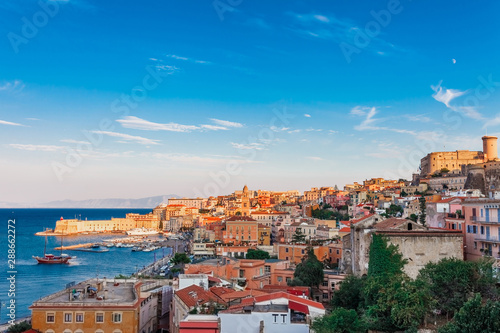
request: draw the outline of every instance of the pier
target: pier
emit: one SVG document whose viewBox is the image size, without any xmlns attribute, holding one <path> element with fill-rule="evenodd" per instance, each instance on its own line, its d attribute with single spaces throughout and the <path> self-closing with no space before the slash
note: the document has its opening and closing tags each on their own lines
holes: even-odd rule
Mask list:
<svg viewBox="0 0 500 333">
<path fill-rule="evenodd" d="M 74 249 L 89 248 L 94 244 L 92 243 L 87 243 L 83 244 L 80 244 L 65 246 L 56 247 L 55 250 L 70 250 Z"/>
<path fill-rule="evenodd" d="M 177 240 L 169 240 L 164 243 L 167 243 L 167 246 L 172 248 L 172 254 L 164 257 L 159 258 L 154 262 L 149 265 L 142 268 L 143 269 L 136 270 L 135 276 L 141 276 L 139 275 L 148 276 L 152 276 L 160 274 L 160 268 L 168 264 L 170 260 L 175 254 L 177 252 L 186 252 L 185 250 L 189 242 L 185 241 Z"/>
</svg>

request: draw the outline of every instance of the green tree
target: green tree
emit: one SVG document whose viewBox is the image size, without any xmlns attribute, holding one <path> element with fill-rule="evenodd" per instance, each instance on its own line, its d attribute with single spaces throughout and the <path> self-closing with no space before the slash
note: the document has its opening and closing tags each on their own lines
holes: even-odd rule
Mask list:
<svg viewBox="0 0 500 333">
<path fill-rule="evenodd" d="M 408 196 L 407 192 L 406 192 L 403 190 L 401 190 L 400 196 L 403 197 L 404 197 Z"/>
<path fill-rule="evenodd" d="M 163 231 L 163 221 L 161 220 L 159 224 L 159 230 L 162 231 Z"/>
<path fill-rule="evenodd" d="M 428 263 L 420 272 L 418 278 L 428 284 L 431 296 L 436 300 L 436 307 L 447 314 L 453 314 L 461 308 L 467 300 L 471 293 L 482 292 L 484 295 L 492 297 L 495 295 L 495 284 L 491 267 L 491 261 L 487 259 L 480 260 L 475 262 L 471 261 L 464 261 L 454 258 L 445 258 L 436 263 Z"/>
<path fill-rule="evenodd" d="M 234 214 L 237 216 L 241 216 L 243 214 L 239 211 L 238 211 Z"/>
<path fill-rule="evenodd" d="M 464 305 L 454 317 L 452 322 L 450 322 L 438 330 L 439 333 L 472 333 L 495 332 L 500 332 L 500 303 L 488 300 L 485 305 L 482 305 L 481 297 L 480 294 L 476 294 L 473 298 L 468 301 Z"/>
<path fill-rule="evenodd" d="M 349 310 L 342 308 L 334 309 L 331 314 L 327 316 L 323 316 L 317 319 L 313 322 L 311 327 L 314 332 L 319 333 L 352 333 L 365 332 L 366 330 L 362 322 L 359 318 L 357 313 L 353 310 Z"/>
<path fill-rule="evenodd" d="M 313 288 L 317 288 L 321 282 L 322 283 L 324 278 L 323 265 L 318 259 L 314 253 L 314 249 L 308 246 L 306 255 L 302 258 L 302 262 L 297 265 L 294 274 L 294 278 L 290 281 L 289 286 L 307 286 Z"/>
<path fill-rule="evenodd" d="M 270 257 L 269 253 L 266 251 L 261 250 L 257 249 L 248 249 L 246 256 L 246 259 L 269 259 Z"/>
<path fill-rule="evenodd" d="M 186 264 L 191 262 L 190 258 L 185 254 L 187 253 L 176 252 L 174 256 L 173 256 L 171 260 L 174 265 L 181 264 Z"/>
<path fill-rule="evenodd" d="M 389 208 L 386 208 L 386 214 L 389 216 L 397 216 L 399 212 L 401 215 L 404 211 L 404 208 L 398 205 L 392 204 L 391 204 Z"/>
<path fill-rule="evenodd" d="M 409 219 L 413 221 L 413 222 L 417 222 L 418 220 L 418 215 L 414 214 L 411 214 L 409 217 Z"/>
<path fill-rule="evenodd" d="M 420 212 L 419 217 L 419 222 L 423 225 L 427 224 L 426 223 L 426 201 L 424 196 L 421 196 L 419 199 Z"/>
<path fill-rule="evenodd" d="M 301 229 L 299 228 L 297 228 L 295 232 L 292 236 L 292 242 L 295 243 L 304 243 L 305 241 L 306 235 L 302 233 Z"/>
<path fill-rule="evenodd" d="M 358 277 L 354 275 L 350 275 L 345 278 L 340 286 L 339 290 L 334 293 L 331 300 L 331 305 L 335 308 L 343 308 L 357 310 L 361 308 L 364 304 L 364 296 L 363 292 L 364 284 L 364 278 Z"/>
<path fill-rule="evenodd" d="M 440 173 L 445 174 L 450 172 L 450 170 L 446 168 L 442 168 L 440 171 Z"/>
<path fill-rule="evenodd" d="M 30 324 L 28 322 L 24 321 L 23 322 L 17 323 L 12 325 L 8 327 L 7 332 L 10 333 L 21 333 L 26 331 L 32 328 Z"/>
</svg>

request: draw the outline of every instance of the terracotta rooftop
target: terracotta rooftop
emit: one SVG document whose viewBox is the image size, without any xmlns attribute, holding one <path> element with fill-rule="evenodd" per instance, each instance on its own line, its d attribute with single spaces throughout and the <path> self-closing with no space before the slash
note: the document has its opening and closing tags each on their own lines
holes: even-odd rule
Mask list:
<svg viewBox="0 0 500 333">
<path fill-rule="evenodd" d="M 290 294 L 286 292 L 281 291 L 277 292 L 260 296 L 253 297 L 247 298 L 242 300 L 241 305 L 246 305 L 255 303 L 260 302 L 269 301 L 280 298 L 284 298 L 309 306 L 315 307 L 320 309 L 324 309 L 324 307 L 321 303 L 306 299 Z"/>
<path fill-rule="evenodd" d="M 407 224 L 412 222 L 411 220 L 399 218 L 390 218 L 375 224 L 374 228 L 379 230 L 392 229 L 400 229 L 400 227 Z"/>
<path fill-rule="evenodd" d="M 247 221 L 252 222 L 256 222 L 256 220 L 248 216 L 238 216 L 236 215 L 231 217 L 227 219 L 226 218 L 226 222 L 238 221 L 247 222 Z"/>
<path fill-rule="evenodd" d="M 175 293 L 184 304 L 189 307 L 193 307 L 199 304 L 204 304 L 211 301 L 218 301 L 217 297 L 213 294 L 204 290 L 202 287 L 195 285 L 191 285 L 191 286 L 181 289 L 175 292 Z"/>
</svg>

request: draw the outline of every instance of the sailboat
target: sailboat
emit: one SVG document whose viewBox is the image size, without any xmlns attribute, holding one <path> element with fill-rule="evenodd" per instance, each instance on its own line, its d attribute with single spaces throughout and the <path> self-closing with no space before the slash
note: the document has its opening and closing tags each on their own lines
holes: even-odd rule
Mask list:
<svg viewBox="0 0 500 333">
<path fill-rule="evenodd" d="M 47 241 L 47 235 L 45 235 L 45 238 L 44 253 L 43 257 L 35 256 L 31 256 L 40 264 L 69 264 L 69 260 L 72 259 L 77 258 L 66 255 L 62 254 L 62 234 L 61 237 L 61 254 L 58 256 L 46 253 Z"/>
</svg>

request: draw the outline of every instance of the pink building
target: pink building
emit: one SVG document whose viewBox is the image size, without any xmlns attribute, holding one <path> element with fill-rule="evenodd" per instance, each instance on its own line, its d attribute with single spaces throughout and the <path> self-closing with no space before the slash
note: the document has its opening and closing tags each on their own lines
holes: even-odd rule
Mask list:
<svg viewBox="0 0 500 333">
<path fill-rule="evenodd" d="M 485 255 L 491 256 L 496 258 L 500 258 L 500 200 L 483 198 L 476 199 L 466 199 L 462 204 L 465 217 L 465 256 L 466 260 L 476 260 Z"/>
</svg>

